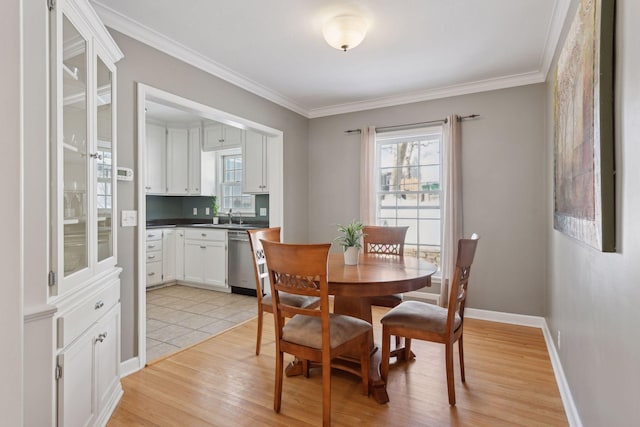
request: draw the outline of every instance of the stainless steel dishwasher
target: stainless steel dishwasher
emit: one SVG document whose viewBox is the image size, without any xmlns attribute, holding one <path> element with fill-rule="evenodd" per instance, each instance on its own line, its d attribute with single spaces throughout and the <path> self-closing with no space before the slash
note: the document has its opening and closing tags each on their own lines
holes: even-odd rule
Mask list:
<svg viewBox="0 0 640 427">
<path fill-rule="evenodd" d="M 234 292 L 252 295 L 255 295 L 256 290 L 255 281 L 255 276 L 253 270 L 253 263 L 250 245 L 249 241 L 249 237 L 246 231 L 238 231 L 228 230 L 228 243 L 229 247 L 228 256 L 228 278 L 229 284 Z"/>
</svg>

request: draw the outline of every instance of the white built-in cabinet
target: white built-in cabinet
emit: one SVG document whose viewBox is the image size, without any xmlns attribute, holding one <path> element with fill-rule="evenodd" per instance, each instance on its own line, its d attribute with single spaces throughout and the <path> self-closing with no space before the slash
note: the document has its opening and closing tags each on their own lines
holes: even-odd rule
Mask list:
<svg viewBox="0 0 640 427">
<path fill-rule="evenodd" d="M 56 417 L 58 427 L 104 425 L 122 394 L 120 382 L 120 268 L 116 266 L 117 183 L 116 178 L 116 63 L 123 55 L 87 0 L 57 0 L 50 11 L 51 189 L 51 248 L 49 282 L 49 303 L 56 308 L 54 361 L 56 388 Z"/>
<path fill-rule="evenodd" d="M 242 145 L 243 167 L 243 193 L 250 194 L 269 193 L 268 182 L 268 157 L 267 153 L 268 145 L 268 138 L 261 134 L 251 131 L 247 131 Z"/>
<path fill-rule="evenodd" d="M 176 230 L 171 228 L 163 229 L 162 244 L 163 251 L 162 260 L 163 265 L 162 270 L 162 280 L 166 282 L 169 281 L 176 281 Z"/>
<path fill-rule="evenodd" d="M 215 123 L 213 124 L 209 124 L 204 127 L 204 131 L 203 150 L 207 151 L 225 149 L 236 148 L 240 147 L 244 138 L 245 131 L 239 128 L 219 123 Z"/>
<path fill-rule="evenodd" d="M 201 130 L 200 126 L 195 128 L 190 128 L 188 132 L 188 178 L 187 182 L 188 194 L 193 195 L 198 195 L 202 194 L 201 181 L 201 156 L 202 152 L 201 147 Z"/>
<path fill-rule="evenodd" d="M 188 129 L 173 129 L 169 128 L 167 132 L 167 193 L 174 195 L 185 195 L 189 194 L 189 145 L 188 147 L 189 134 Z"/>
</svg>

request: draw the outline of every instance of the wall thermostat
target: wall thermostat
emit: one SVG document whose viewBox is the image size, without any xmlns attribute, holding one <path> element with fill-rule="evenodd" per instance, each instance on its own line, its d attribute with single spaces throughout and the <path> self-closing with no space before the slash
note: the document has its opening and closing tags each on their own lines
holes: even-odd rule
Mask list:
<svg viewBox="0 0 640 427">
<path fill-rule="evenodd" d="M 133 170 L 129 168 L 119 167 L 117 167 L 117 180 L 126 181 L 133 181 Z"/>
</svg>

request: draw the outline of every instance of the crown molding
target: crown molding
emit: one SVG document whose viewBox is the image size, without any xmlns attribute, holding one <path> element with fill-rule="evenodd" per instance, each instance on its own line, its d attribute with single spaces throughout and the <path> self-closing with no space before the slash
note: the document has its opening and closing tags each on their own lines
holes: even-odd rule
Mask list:
<svg viewBox="0 0 640 427">
<path fill-rule="evenodd" d="M 156 49 L 241 88 L 304 116 L 308 118 L 308 111 L 304 108 L 286 97 L 259 84 L 209 59 L 203 55 L 188 47 L 171 39 L 160 33 L 112 9 L 97 1 L 92 1 L 93 6 L 105 25 Z"/>
<path fill-rule="evenodd" d="M 545 46 L 539 62 L 538 71 L 506 76 L 403 94 L 317 108 L 306 108 L 287 97 L 237 73 L 197 52 L 122 14 L 95 0 L 91 1 L 98 15 L 107 26 L 154 48 L 254 94 L 310 119 L 334 115 L 432 100 L 507 88 L 545 82 L 550 69 L 569 8 L 571 0 L 555 0 L 551 21 L 548 28 Z"/>
<path fill-rule="evenodd" d="M 545 81 L 545 76 L 542 72 L 537 71 L 523 74 L 502 77 L 432 89 L 396 96 L 384 97 L 365 101 L 349 103 L 314 109 L 309 110 L 309 118 L 314 118 L 380 108 L 451 97 L 512 87 L 540 83 Z"/>
</svg>

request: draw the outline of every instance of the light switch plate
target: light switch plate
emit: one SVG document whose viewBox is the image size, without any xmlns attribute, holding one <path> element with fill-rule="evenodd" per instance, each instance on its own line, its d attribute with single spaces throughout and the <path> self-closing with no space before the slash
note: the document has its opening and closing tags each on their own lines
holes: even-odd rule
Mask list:
<svg viewBox="0 0 640 427">
<path fill-rule="evenodd" d="M 260 208 L 260 216 L 267 216 L 267 208 Z"/>
<path fill-rule="evenodd" d="M 122 210 L 121 213 L 121 226 L 124 227 L 133 227 L 137 226 L 137 211 L 135 210 Z"/>
</svg>

